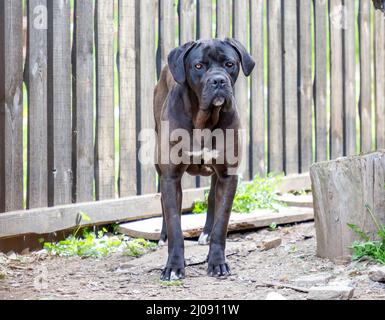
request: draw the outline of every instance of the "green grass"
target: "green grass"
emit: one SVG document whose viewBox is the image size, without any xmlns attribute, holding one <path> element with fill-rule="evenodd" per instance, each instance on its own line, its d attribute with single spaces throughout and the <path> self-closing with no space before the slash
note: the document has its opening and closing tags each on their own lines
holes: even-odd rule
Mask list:
<svg viewBox="0 0 385 320">
<path fill-rule="evenodd" d="M 183 282 L 181 280 L 178 280 L 174 281 L 160 281 L 160 285 L 164 287 L 178 287 L 183 285 Z"/>
<path fill-rule="evenodd" d="M 377 234 L 378 240 L 372 240 L 368 234 L 363 230 L 357 226 L 353 224 L 348 224 L 348 227 L 360 237 L 360 241 L 354 241 L 351 247 L 352 251 L 352 259 L 355 260 L 363 259 L 368 259 L 373 260 L 381 264 L 385 265 L 385 226 L 379 223 L 375 217 L 369 205 L 366 205 L 366 208 L 375 224 L 377 228 Z"/>
<path fill-rule="evenodd" d="M 276 200 L 276 191 L 277 186 L 282 179 L 282 175 L 275 175 L 271 174 L 264 178 L 257 175 L 252 182 L 239 184 L 234 200 L 232 210 L 238 213 L 249 213 L 257 209 L 268 209 L 277 210 L 284 205 L 281 202 Z M 195 201 L 192 212 L 198 214 L 207 212 L 207 194 L 205 201 Z"/>
<path fill-rule="evenodd" d="M 84 229 L 81 237 L 77 236 L 79 229 L 73 234 L 68 237 L 64 240 L 54 243 L 44 243 L 44 248 L 52 255 L 63 257 L 75 257 L 73 256 L 96 258 L 101 258 L 106 257 L 113 253 L 121 253 L 121 254 L 133 257 L 138 257 L 156 248 L 156 244 L 142 239 L 130 239 L 123 235 L 115 235 L 111 236 L 107 235 L 107 230 L 103 228 L 103 230 L 96 232 L 92 232 L 88 229 Z"/>
</svg>

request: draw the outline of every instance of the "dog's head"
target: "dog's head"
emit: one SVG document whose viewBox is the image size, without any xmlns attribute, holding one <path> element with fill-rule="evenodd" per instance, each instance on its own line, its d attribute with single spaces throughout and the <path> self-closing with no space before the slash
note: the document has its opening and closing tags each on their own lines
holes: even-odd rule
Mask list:
<svg viewBox="0 0 385 320">
<path fill-rule="evenodd" d="M 373 2 L 375 9 L 378 9 L 384 12 L 385 12 L 385 0 L 373 0 Z"/>
<path fill-rule="evenodd" d="M 211 40 L 202 40 L 189 42 L 173 50 L 168 57 L 168 62 L 170 70 L 176 82 L 181 85 L 188 86 L 195 94 L 199 101 L 199 108 L 203 111 L 208 113 L 216 109 L 223 109 L 230 106 L 233 98 L 233 87 L 238 78 L 241 68 L 246 76 L 250 75 L 255 65 L 254 61 L 245 48 L 239 41 L 232 39 L 219 40 L 218 38 Z"/>
</svg>

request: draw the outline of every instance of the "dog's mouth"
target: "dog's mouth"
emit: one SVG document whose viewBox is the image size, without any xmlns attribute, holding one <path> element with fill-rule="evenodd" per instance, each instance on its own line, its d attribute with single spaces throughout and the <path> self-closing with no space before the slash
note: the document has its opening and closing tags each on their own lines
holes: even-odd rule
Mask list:
<svg viewBox="0 0 385 320">
<path fill-rule="evenodd" d="M 226 101 L 225 97 L 219 96 L 221 97 L 215 97 L 212 102 L 212 105 L 215 107 L 222 107 L 226 102 Z"/>
</svg>

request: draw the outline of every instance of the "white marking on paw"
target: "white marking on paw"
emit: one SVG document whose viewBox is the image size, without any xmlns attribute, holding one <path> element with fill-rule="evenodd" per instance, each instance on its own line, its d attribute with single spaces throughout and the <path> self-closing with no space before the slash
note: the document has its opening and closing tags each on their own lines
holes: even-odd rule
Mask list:
<svg viewBox="0 0 385 320">
<path fill-rule="evenodd" d="M 200 245 L 208 245 L 209 243 L 210 238 L 208 234 L 202 233 L 199 238 L 198 243 Z"/>
</svg>

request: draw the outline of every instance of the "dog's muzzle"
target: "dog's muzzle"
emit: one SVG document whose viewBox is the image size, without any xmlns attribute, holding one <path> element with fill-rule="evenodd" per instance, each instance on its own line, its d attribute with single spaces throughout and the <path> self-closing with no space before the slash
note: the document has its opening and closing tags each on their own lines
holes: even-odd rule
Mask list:
<svg viewBox="0 0 385 320">
<path fill-rule="evenodd" d="M 215 107 L 222 107 L 226 104 L 231 101 L 232 92 L 232 88 L 231 83 L 229 79 L 225 74 L 219 73 L 213 73 L 207 78 L 204 90 L 203 99 L 203 105 L 201 106 L 204 110 L 208 111 L 211 109 L 215 109 Z"/>
</svg>

